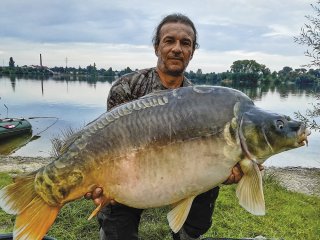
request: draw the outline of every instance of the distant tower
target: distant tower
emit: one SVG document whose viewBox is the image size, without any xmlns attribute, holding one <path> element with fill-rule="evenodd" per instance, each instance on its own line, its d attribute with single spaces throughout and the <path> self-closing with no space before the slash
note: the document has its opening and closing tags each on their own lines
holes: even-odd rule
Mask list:
<svg viewBox="0 0 320 240">
<path fill-rule="evenodd" d="M 43 67 L 42 64 L 42 55 L 40 53 L 40 67 L 42 68 Z"/>
</svg>

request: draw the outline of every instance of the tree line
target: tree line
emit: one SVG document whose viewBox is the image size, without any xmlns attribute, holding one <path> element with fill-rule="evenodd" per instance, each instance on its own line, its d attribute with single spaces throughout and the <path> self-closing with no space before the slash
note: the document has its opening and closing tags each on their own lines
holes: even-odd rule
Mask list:
<svg viewBox="0 0 320 240">
<path fill-rule="evenodd" d="M 262 83 L 267 83 L 274 82 L 278 84 L 294 83 L 295 84 L 320 84 L 320 69 L 312 69 L 300 68 L 296 69 L 286 66 L 279 71 L 275 71 L 271 72 L 269 68 L 264 65 L 259 63 L 254 60 L 236 60 L 230 67 L 229 71 L 218 73 L 213 72 L 204 74 L 200 68 L 195 72 L 191 70 L 186 72 L 186 77 L 196 84 L 208 84 L 212 85 L 224 83 L 239 84 L 250 86 L 256 86 Z M 133 71 L 132 69 L 128 67 L 119 71 L 115 70 L 111 67 L 98 69 L 97 68 L 95 63 L 84 68 L 66 67 L 55 67 L 51 68 L 36 66 L 26 66 L 20 67 L 15 65 L 13 58 L 11 56 L 8 67 L 0 67 L 0 74 L 3 75 L 13 75 L 11 74 L 35 77 L 36 76 L 50 76 L 55 75 L 79 80 L 83 79 L 94 78 L 113 80 L 116 78 Z"/>
<path fill-rule="evenodd" d="M 293 69 L 293 68 L 287 66 L 283 67 L 280 71 L 275 71 L 271 72 L 269 68 L 262 64 L 257 63 L 255 60 L 238 60 L 233 63 L 228 71 L 220 73 L 207 73 L 203 74 L 200 68 L 196 72 L 190 71 L 185 74 L 193 82 L 199 84 L 215 84 L 224 83 L 239 84 L 249 86 L 256 86 L 263 83 L 267 84 L 271 82 L 278 84 L 285 84 L 289 83 L 300 84 L 320 84 L 320 69 L 310 69 L 308 70 L 304 68 Z"/>
</svg>

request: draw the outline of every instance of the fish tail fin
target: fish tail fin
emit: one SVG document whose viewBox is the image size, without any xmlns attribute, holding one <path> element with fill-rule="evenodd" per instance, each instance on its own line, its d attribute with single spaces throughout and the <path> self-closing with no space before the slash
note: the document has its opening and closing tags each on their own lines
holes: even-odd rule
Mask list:
<svg viewBox="0 0 320 240">
<path fill-rule="evenodd" d="M 17 177 L 12 184 L 9 185 L 0 190 L 0 207 L 8 213 L 17 215 L 14 231 L 14 239 L 29 239 L 40 240 L 45 234 L 54 221 L 61 207 L 51 207 L 35 192 L 34 183 L 35 176 L 37 172 L 26 175 Z"/>
<path fill-rule="evenodd" d="M 61 207 L 55 206 L 50 206 L 39 197 L 41 196 L 36 196 L 29 204 L 22 213 L 17 216 L 14 228 L 13 235 L 14 239 L 24 240 L 25 239 L 41 240 L 45 235 L 55 220 Z"/>
<path fill-rule="evenodd" d="M 13 183 L 5 187 L 0 190 L 0 207 L 6 212 L 10 214 L 14 214 L 16 215 L 22 212 L 28 205 L 37 195 L 34 189 L 34 181 L 36 172 L 25 175 L 19 176 L 15 178 Z"/>
<path fill-rule="evenodd" d="M 239 200 L 239 204 L 252 214 L 257 215 L 265 215 L 265 203 L 262 184 L 262 176 L 259 169 L 258 165 L 254 162 L 250 160 L 244 160 L 240 162 L 241 168 L 244 173 L 244 175 L 239 182 L 237 187 L 236 194 Z"/>
</svg>

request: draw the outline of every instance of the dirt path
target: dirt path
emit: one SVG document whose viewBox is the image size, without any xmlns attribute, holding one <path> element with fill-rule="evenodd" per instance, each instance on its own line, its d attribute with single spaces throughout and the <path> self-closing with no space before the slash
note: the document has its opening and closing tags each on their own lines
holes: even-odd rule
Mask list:
<svg viewBox="0 0 320 240">
<path fill-rule="evenodd" d="M 270 167 L 265 169 L 265 174 L 270 174 L 274 176 L 280 183 L 283 186 L 289 190 L 298 192 L 310 195 L 314 194 L 320 197 L 320 168 L 300 168 L 296 167 L 280 168 Z M 37 169 L 47 164 L 52 161 L 52 158 L 32 157 L 16 157 L 0 156 L 0 172 L 29 172 Z"/>
<path fill-rule="evenodd" d="M 306 194 L 310 195 L 314 194 L 320 197 L 320 168 L 304 168 L 294 167 L 280 168 L 270 167 L 266 169 L 266 174 L 270 174 L 274 176 L 280 183 L 283 186 L 289 190 Z"/>
<path fill-rule="evenodd" d="M 19 157 L 1 156 L 0 154 L 0 172 L 20 172 L 24 173 L 25 172 L 30 172 L 36 170 L 52 161 L 52 159 L 50 158 L 36 157 L 23 157 L 17 156 Z"/>
</svg>

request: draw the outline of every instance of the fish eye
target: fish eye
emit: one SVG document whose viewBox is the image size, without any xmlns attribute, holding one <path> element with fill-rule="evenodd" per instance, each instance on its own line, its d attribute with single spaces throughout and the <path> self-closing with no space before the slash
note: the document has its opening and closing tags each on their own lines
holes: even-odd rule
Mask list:
<svg viewBox="0 0 320 240">
<path fill-rule="evenodd" d="M 277 120 L 276 123 L 276 127 L 281 130 L 284 128 L 284 122 L 281 120 Z"/>
</svg>

